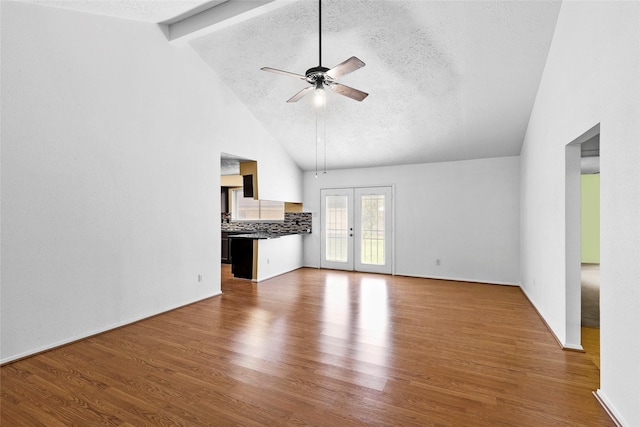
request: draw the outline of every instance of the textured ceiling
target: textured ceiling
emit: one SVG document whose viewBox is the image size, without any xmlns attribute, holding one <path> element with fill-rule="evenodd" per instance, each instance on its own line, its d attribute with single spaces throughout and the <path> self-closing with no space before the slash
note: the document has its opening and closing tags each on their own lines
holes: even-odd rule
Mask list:
<svg viewBox="0 0 640 427">
<path fill-rule="evenodd" d="M 323 4 L 323 65 L 329 68 L 355 55 L 368 65 L 342 78 L 340 82 L 370 93 L 362 103 L 329 92 L 327 107 L 327 169 L 428 162 L 518 155 L 546 59 L 560 6 L 558 2 L 467 1 L 463 2 L 339 0 L 324 0 Z M 310 95 L 297 103 L 284 102 L 306 85 L 304 81 L 259 70 L 266 66 L 302 74 L 309 68 L 318 65 L 317 2 L 302 0 L 192 41 L 192 46 L 305 171 L 315 169 L 315 112 Z"/>
<path fill-rule="evenodd" d="M 334 93 L 328 95 L 326 164 L 328 169 L 445 161 L 518 155 L 543 70 L 560 6 L 560 1 L 438 1 L 368 0 L 323 0 L 322 65 L 330 68 L 354 55 L 368 65 L 342 78 L 340 82 L 370 93 L 363 102 L 357 102 Z M 266 66 L 301 74 L 318 64 L 318 2 L 306 0 L 291 1 L 277 0 L 286 3 L 282 7 L 218 30 L 189 42 L 195 50 L 304 170 L 315 169 L 315 112 L 310 95 L 297 103 L 284 102 L 307 85 L 304 81 L 259 70 Z M 161 22 L 211 2 L 199 0 L 147 1 L 126 1 L 28 0 L 36 3 L 153 22 Z M 320 148 L 320 165 L 325 150 Z"/>
<path fill-rule="evenodd" d="M 231 154 L 225 153 L 221 153 L 221 175 L 240 175 L 240 162 L 243 161 L 250 160 Z"/>
</svg>

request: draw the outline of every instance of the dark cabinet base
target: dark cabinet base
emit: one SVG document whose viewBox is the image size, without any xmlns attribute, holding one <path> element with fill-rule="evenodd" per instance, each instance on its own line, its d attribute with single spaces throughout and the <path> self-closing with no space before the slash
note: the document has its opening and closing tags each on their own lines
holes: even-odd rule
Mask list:
<svg viewBox="0 0 640 427">
<path fill-rule="evenodd" d="M 234 277 L 252 279 L 253 277 L 253 239 L 239 238 L 232 238 L 228 240 L 231 242 L 230 249 L 232 264 L 232 273 Z"/>
<path fill-rule="evenodd" d="M 231 263 L 230 250 L 230 241 L 228 233 L 224 232 L 222 232 L 221 245 L 221 262 L 224 263 Z"/>
</svg>

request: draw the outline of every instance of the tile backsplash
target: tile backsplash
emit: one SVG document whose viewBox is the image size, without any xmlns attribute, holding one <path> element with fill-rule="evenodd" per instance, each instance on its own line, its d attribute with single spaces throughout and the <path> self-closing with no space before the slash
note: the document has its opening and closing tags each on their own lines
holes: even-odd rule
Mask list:
<svg viewBox="0 0 640 427">
<path fill-rule="evenodd" d="M 286 212 L 284 222 L 223 222 L 221 226 L 222 231 L 258 231 L 278 233 L 305 234 L 310 233 L 312 228 L 312 214 L 305 212 Z"/>
</svg>

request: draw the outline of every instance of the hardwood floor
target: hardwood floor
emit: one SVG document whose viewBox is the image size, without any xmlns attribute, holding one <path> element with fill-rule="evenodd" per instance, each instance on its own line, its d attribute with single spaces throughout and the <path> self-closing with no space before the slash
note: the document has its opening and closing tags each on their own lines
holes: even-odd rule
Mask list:
<svg viewBox="0 0 640 427">
<path fill-rule="evenodd" d="M 600 367 L 600 328 L 588 327 L 583 326 L 581 329 L 581 342 L 587 356 L 594 364 L 599 370 Z"/>
<path fill-rule="evenodd" d="M 222 295 L 1 367 L 2 391 L 1 421 L 3 426 L 121 425 L 126 426 L 276 425 L 495 426 L 614 426 L 590 392 L 598 387 L 598 369 L 584 353 L 562 351 L 519 289 L 513 287 L 309 269 L 303 269 L 257 284 L 230 277 L 225 265 Z"/>
</svg>

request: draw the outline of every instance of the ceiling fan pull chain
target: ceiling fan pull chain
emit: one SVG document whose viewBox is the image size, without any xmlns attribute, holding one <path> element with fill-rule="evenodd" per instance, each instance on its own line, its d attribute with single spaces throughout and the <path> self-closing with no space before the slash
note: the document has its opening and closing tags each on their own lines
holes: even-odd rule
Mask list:
<svg viewBox="0 0 640 427">
<path fill-rule="evenodd" d="M 323 110 L 323 142 L 324 146 L 323 147 L 324 151 L 323 160 L 323 174 L 326 174 L 327 172 L 326 162 L 327 158 L 327 142 L 326 131 L 327 127 L 326 122 L 327 118 L 326 111 L 326 99 L 322 106 Z"/>
<path fill-rule="evenodd" d="M 315 149 L 315 178 L 318 178 L 318 108 L 316 108 L 316 128 Z"/>
</svg>

